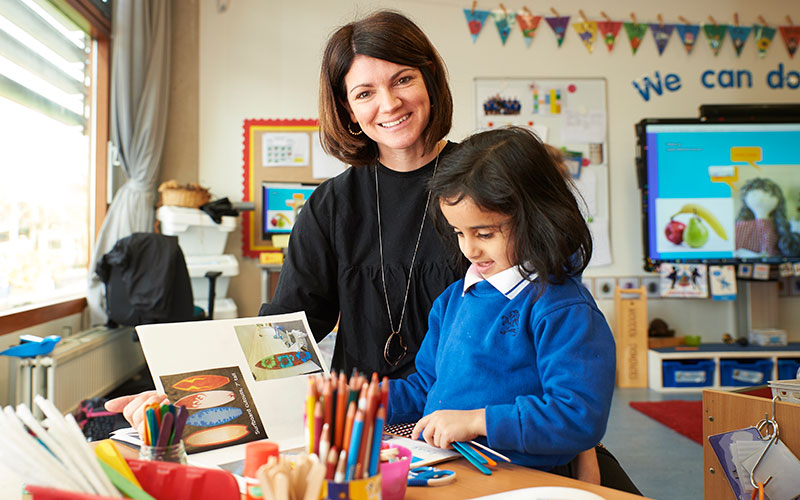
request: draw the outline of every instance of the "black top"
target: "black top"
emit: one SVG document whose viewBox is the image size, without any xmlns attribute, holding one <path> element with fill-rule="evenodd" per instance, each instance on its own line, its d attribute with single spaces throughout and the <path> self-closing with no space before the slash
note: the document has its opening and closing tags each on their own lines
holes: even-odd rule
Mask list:
<svg viewBox="0 0 800 500">
<path fill-rule="evenodd" d="M 388 316 L 381 277 L 375 190 L 375 166 L 348 169 L 339 175 L 322 183 L 313 193 L 300 212 L 292 231 L 288 251 L 272 302 L 261 306 L 259 315 L 305 311 L 315 338 L 319 341 L 329 333 L 339 318 L 339 327 L 331 368 L 349 373 L 354 367 L 368 375 L 374 372 L 392 377 L 404 377 L 414 371 L 414 357 L 427 330 L 427 316 L 433 302 L 446 287 L 461 277 L 466 268 L 449 257 L 430 217 L 426 220 L 414 266 L 401 333 L 408 346 L 408 355 L 395 367 L 391 367 L 383 358 L 384 346 L 392 330 Z M 378 164 L 378 170 L 386 288 L 395 329 L 399 322 L 410 266 L 428 192 L 427 183 L 433 172 L 435 160 L 412 172 L 397 172 Z M 456 145 L 448 142 L 440 156 L 450 153 Z"/>
</svg>

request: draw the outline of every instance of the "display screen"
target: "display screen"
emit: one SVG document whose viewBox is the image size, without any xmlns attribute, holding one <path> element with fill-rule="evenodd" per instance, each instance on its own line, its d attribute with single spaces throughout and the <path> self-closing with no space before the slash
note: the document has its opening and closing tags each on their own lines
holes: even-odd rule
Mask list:
<svg viewBox="0 0 800 500">
<path fill-rule="evenodd" d="M 639 179 L 642 190 L 644 239 L 646 267 L 662 262 L 780 262 L 800 259 L 800 123 L 707 123 L 696 120 L 643 120 L 637 127 L 639 146 Z"/>
<path fill-rule="evenodd" d="M 316 186 L 290 183 L 262 183 L 262 207 L 263 233 L 265 238 L 273 234 L 289 234 L 294 224 L 297 216 L 308 199 Z"/>
</svg>

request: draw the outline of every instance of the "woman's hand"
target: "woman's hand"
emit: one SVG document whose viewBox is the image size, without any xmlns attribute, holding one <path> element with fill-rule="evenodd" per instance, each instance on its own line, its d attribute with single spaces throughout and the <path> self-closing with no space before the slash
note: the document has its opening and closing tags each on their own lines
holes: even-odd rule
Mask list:
<svg viewBox="0 0 800 500">
<path fill-rule="evenodd" d="M 151 403 L 165 404 L 170 403 L 164 394 L 160 394 L 155 391 L 146 391 L 139 394 L 119 397 L 106 402 L 105 407 L 107 411 L 123 414 L 125 418 L 139 434 L 140 438 L 144 439 L 144 408 Z"/>
<path fill-rule="evenodd" d="M 440 410 L 427 415 L 418 421 L 412 431 L 412 439 L 418 439 L 421 434 L 425 441 L 430 445 L 442 448 L 447 448 L 455 441 L 469 441 L 478 436 L 486 435 L 485 409 L 476 409 L 474 410 Z"/>
</svg>

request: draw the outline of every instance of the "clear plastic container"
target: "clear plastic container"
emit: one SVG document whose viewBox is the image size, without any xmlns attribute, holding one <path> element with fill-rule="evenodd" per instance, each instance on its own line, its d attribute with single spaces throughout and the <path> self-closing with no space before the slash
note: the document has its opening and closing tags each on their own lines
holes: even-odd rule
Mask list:
<svg viewBox="0 0 800 500">
<path fill-rule="evenodd" d="M 180 441 L 176 444 L 165 446 L 154 446 L 140 445 L 139 458 L 142 460 L 153 460 L 185 464 L 187 463 L 187 457 L 183 441 Z"/>
</svg>

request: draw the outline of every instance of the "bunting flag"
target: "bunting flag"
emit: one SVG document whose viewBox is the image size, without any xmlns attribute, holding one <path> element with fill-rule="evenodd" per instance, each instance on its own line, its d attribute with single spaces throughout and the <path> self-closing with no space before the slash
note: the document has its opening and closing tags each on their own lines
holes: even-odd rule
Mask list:
<svg viewBox="0 0 800 500">
<path fill-rule="evenodd" d="M 569 23 L 570 16 L 565 16 L 561 17 L 546 17 L 545 19 L 550 26 L 554 33 L 557 41 L 558 47 L 561 47 L 566 33 L 566 29 Z"/>
<path fill-rule="evenodd" d="M 472 37 L 473 43 L 475 43 L 479 34 L 480 33 L 489 14 L 489 11 L 481 10 L 464 9 L 464 13 L 466 18 L 471 37 Z"/>
<path fill-rule="evenodd" d="M 800 26 L 789 25 L 791 26 L 780 26 L 779 29 L 781 33 L 787 49 L 789 54 L 792 59 L 797 49 L 800 42 Z"/>
<path fill-rule="evenodd" d="M 642 23 L 624 22 L 623 25 L 629 39 L 632 52 L 635 55 L 640 45 L 647 30 L 648 26 L 646 23 Z"/>
<path fill-rule="evenodd" d="M 539 24 L 542 18 L 541 16 L 535 16 L 531 13 L 527 11 L 522 11 L 517 14 L 516 20 L 522 32 L 523 37 L 525 41 L 526 47 L 530 47 L 535 31 Z"/>
<path fill-rule="evenodd" d="M 598 28 L 603 37 L 609 52 L 611 52 L 615 43 L 619 31 L 622 25 L 622 22 L 616 21 L 602 21 L 597 23 Z"/>
<path fill-rule="evenodd" d="M 714 55 L 717 56 L 724 40 L 724 36 L 728 29 L 727 25 L 704 24 L 703 29 L 708 39 L 711 48 Z"/>
<path fill-rule="evenodd" d="M 661 55 L 668 44 L 671 34 L 675 28 L 675 24 L 670 24 L 650 23 L 650 29 L 657 47 L 659 55 Z"/>
<path fill-rule="evenodd" d="M 515 23 L 516 17 L 512 15 L 509 15 L 505 9 L 492 9 L 491 14 L 494 20 L 503 45 L 505 44 Z"/>
<path fill-rule="evenodd" d="M 728 26 L 728 32 L 734 46 L 738 58 L 741 53 L 749 35 L 753 28 L 749 26 Z"/>
<path fill-rule="evenodd" d="M 687 54 L 691 54 L 693 48 L 697 40 L 700 27 L 697 25 L 681 24 L 676 26 L 679 35 L 686 50 Z"/>
<path fill-rule="evenodd" d="M 763 58 L 765 55 L 777 31 L 776 29 L 766 26 L 756 24 L 753 26 L 754 30 L 754 37 L 759 56 Z"/>
<path fill-rule="evenodd" d="M 572 25 L 589 53 L 591 54 L 595 43 L 597 39 L 597 22 L 593 21 L 580 21 L 582 22 L 577 22 Z"/>
</svg>

